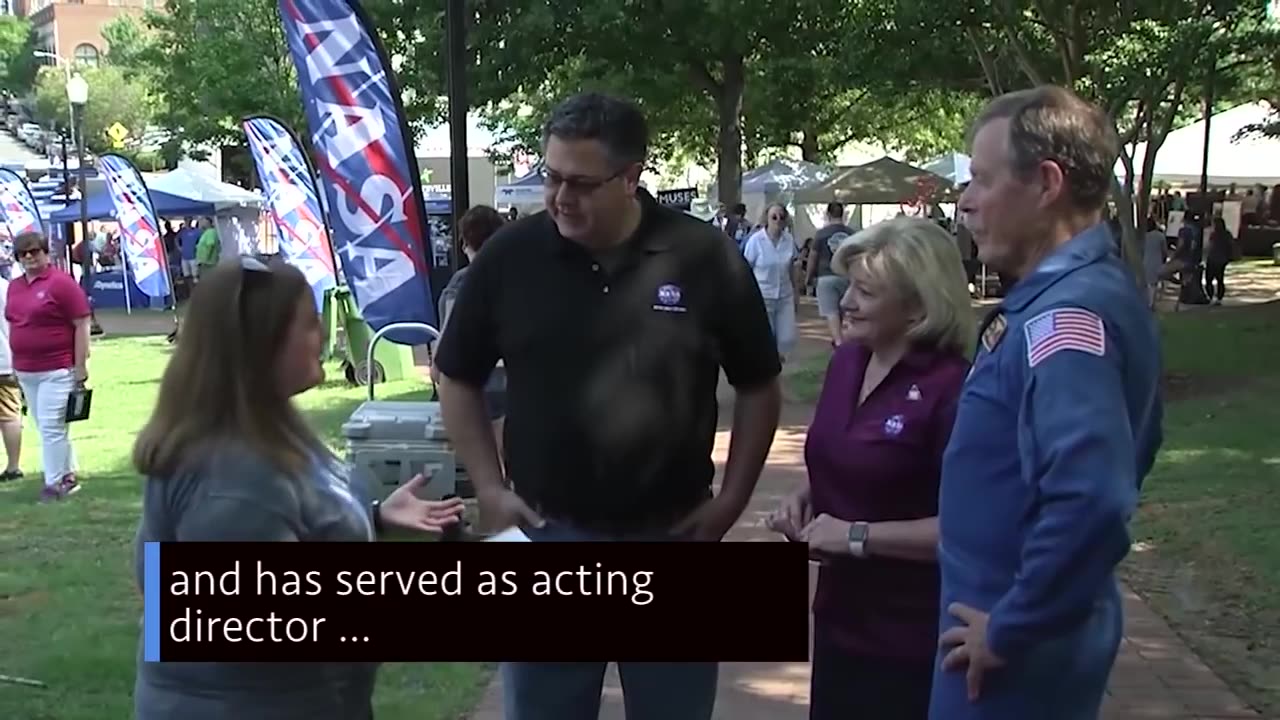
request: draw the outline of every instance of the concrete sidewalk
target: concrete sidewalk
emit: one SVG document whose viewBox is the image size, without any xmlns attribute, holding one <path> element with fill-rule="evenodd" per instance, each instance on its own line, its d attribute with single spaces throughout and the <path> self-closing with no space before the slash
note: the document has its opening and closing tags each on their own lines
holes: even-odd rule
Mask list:
<svg viewBox="0 0 1280 720">
<path fill-rule="evenodd" d="M 1112 676 L 1110 691 L 1102 716 L 1103 720 L 1213 720 L 1260 717 L 1241 702 L 1214 673 L 1187 648 L 1164 621 L 1126 588 L 1126 636 Z M 721 666 L 720 685 L 715 716 L 719 720 L 803 720 L 807 718 L 809 694 L 809 667 L 807 663 L 726 663 Z M 812 409 L 790 403 L 786 408 L 759 485 L 747 512 L 729 536 L 728 541 L 775 541 L 779 538 L 763 528 L 763 521 L 785 494 L 804 479 L 803 444 Z M 797 359 L 825 352 L 824 330 L 814 316 L 812 304 L 807 302 L 801 313 L 803 347 L 797 350 Z M 617 720 L 624 718 L 621 687 L 613 668 L 607 673 L 600 719 Z M 495 678 L 470 720 L 502 720 L 502 702 L 500 677 Z M 719 431 L 714 455 L 718 465 L 722 465 L 728 449 L 728 430 Z M 810 575 L 811 594 L 817 572 Z M 722 426 L 728 410 L 721 408 Z"/>
</svg>

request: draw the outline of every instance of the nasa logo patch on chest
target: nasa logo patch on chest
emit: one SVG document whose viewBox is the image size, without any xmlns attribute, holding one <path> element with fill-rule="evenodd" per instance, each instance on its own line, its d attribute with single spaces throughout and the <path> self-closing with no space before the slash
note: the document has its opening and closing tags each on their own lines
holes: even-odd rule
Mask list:
<svg viewBox="0 0 1280 720">
<path fill-rule="evenodd" d="M 901 434 L 905 426 L 904 416 L 900 414 L 896 414 L 886 419 L 884 423 L 883 428 L 885 435 L 891 437 L 895 437 Z"/>
<path fill-rule="evenodd" d="M 652 306 L 654 310 L 665 312 L 687 312 L 687 307 L 681 304 L 683 294 L 678 285 L 668 283 L 659 287 L 656 294 L 657 303 Z"/>
</svg>

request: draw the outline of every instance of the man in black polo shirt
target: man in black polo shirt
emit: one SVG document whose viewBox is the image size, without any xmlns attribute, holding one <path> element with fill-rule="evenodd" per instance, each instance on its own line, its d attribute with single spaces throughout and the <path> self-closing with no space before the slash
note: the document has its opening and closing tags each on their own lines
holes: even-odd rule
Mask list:
<svg viewBox="0 0 1280 720">
<path fill-rule="evenodd" d="M 509 224 L 487 242 L 471 266 L 435 359 L 442 376 L 439 393 L 449 435 L 475 486 L 485 522 L 499 528 L 519 523 L 534 541 L 584 541 L 679 539 L 719 541 L 744 511 L 772 441 L 780 412 L 779 363 L 759 289 L 747 264 L 715 227 L 659 205 L 638 183 L 647 155 L 648 132 L 645 119 L 633 104 L 598 94 L 571 97 L 554 111 L 543 130 L 546 211 Z M 605 663 L 508 663 L 503 667 L 507 720 L 578 720 L 597 717 Z M 707 720 L 714 705 L 717 666 L 713 663 L 620 663 L 630 720 Z M 507 369 L 506 465 L 513 491 L 503 484 L 482 393 L 485 380 L 500 358 Z M 717 420 L 716 390 L 721 366 L 737 391 L 729 456 L 719 494 L 712 494 L 712 451 Z"/>
</svg>

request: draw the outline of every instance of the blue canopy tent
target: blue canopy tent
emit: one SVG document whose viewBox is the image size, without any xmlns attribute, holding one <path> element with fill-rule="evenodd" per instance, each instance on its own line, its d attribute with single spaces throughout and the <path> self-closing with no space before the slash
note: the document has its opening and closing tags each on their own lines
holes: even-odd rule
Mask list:
<svg viewBox="0 0 1280 720">
<path fill-rule="evenodd" d="M 152 190 L 149 193 L 153 201 L 158 218 L 167 218 L 193 216 L 211 216 L 215 214 L 215 209 L 212 203 L 198 201 L 158 191 Z M 91 191 L 88 198 L 88 219 L 114 219 L 114 206 L 107 190 L 104 187 L 96 191 Z M 50 222 L 61 223 L 78 222 L 81 217 L 81 202 L 74 202 L 53 213 L 48 219 Z"/>
</svg>

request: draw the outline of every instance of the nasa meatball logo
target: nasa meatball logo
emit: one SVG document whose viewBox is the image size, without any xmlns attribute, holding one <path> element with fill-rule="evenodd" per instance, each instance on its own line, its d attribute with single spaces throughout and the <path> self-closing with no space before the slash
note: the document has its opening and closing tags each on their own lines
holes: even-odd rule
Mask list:
<svg viewBox="0 0 1280 720">
<path fill-rule="evenodd" d="M 657 291 L 657 303 L 652 306 L 654 310 L 665 312 L 686 312 L 687 308 L 680 304 L 682 297 L 682 291 L 677 285 L 668 283 L 659 287 Z"/>
<path fill-rule="evenodd" d="M 905 424 L 903 416 L 899 414 L 891 416 L 884 423 L 883 428 L 886 436 L 893 437 L 900 435 L 904 428 Z"/>
</svg>

